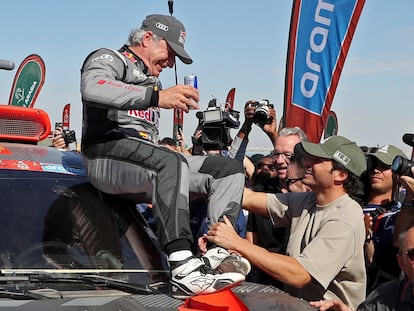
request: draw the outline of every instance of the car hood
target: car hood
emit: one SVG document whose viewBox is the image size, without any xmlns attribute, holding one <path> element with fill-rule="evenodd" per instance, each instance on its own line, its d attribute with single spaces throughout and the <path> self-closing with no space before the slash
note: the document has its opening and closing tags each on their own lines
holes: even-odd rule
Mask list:
<svg viewBox="0 0 414 311">
<path fill-rule="evenodd" d="M 79 153 L 70 151 L 64 151 L 54 148 L 28 144 L 12 143 L 0 142 L 0 169 L 26 170 L 35 171 L 53 172 L 67 174 L 85 175 L 85 172 L 82 166 L 82 159 Z"/>
<path fill-rule="evenodd" d="M 99 311 L 128 310 L 164 311 L 181 310 L 222 310 L 224 306 L 233 306 L 233 308 L 225 310 L 282 310 L 286 311 L 315 310 L 305 301 L 293 297 L 274 287 L 266 285 L 245 282 L 229 290 L 211 294 L 195 296 L 184 301 L 173 298 L 166 294 L 126 294 L 120 291 L 106 290 L 87 292 L 72 292 L 68 293 L 64 292 L 58 293 L 54 291 L 47 292 L 43 291 L 45 299 L 35 300 L 0 300 L 0 309 L 15 308 L 22 311 L 51 310 L 63 310 L 67 311 L 80 310 L 95 310 Z"/>
</svg>

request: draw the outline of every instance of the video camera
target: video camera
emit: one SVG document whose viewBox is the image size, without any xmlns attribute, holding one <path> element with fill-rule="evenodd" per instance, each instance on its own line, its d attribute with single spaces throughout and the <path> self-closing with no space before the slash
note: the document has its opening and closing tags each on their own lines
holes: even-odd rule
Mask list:
<svg viewBox="0 0 414 311">
<path fill-rule="evenodd" d="M 229 108 L 223 109 L 219 103 L 217 103 L 217 99 L 213 98 L 208 104 L 208 108 L 204 111 L 200 111 L 195 114 L 199 121 L 198 129 L 199 127 L 202 131 L 201 141 L 204 149 L 209 150 L 225 150 L 231 141 L 230 130 L 232 128 L 237 129 L 240 125 L 239 117 L 241 112 Z"/>
<path fill-rule="evenodd" d="M 58 128 L 61 128 L 62 132 L 61 131 L 61 135 L 65 142 L 65 143 L 67 147 L 70 143 L 76 142 L 76 134 L 74 130 L 67 130 L 67 131 L 63 128 L 62 123 L 56 122 L 55 125 L 55 131 L 57 127 Z"/>
</svg>

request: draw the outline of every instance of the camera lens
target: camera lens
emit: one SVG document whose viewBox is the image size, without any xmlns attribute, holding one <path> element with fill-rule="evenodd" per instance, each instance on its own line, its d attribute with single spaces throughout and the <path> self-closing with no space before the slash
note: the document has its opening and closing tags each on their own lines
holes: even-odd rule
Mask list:
<svg viewBox="0 0 414 311">
<path fill-rule="evenodd" d="M 393 161 L 391 167 L 392 172 L 396 173 L 397 175 L 414 177 L 411 171 L 411 167 L 413 167 L 414 166 L 414 162 L 407 159 L 401 156 L 396 156 Z"/>
<path fill-rule="evenodd" d="M 255 122 L 259 123 L 263 123 L 262 124 L 266 122 L 267 120 L 267 113 L 264 111 L 256 111 L 254 115 L 254 118 Z"/>
<path fill-rule="evenodd" d="M 203 143 L 208 143 L 208 144 L 220 142 L 222 137 L 221 133 L 221 129 L 216 127 L 203 127 L 203 131 L 202 138 Z"/>
</svg>

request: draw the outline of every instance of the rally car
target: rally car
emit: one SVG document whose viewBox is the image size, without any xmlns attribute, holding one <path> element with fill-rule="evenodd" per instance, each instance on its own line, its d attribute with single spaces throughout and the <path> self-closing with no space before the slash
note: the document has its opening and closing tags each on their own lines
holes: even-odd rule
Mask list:
<svg viewBox="0 0 414 311">
<path fill-rule="evenodd" d="M 185 301 L 172 298 L 169 293 L 169 274 L 168 264 L 153 232 L 138 210 L 135 202 L 100 192 L 89 183 L 82 165 L 81 155 L 76 152 L 59 150 L 55 148 L 39 145 L 50 134 L 50 121 L 46 112 L 40 109 L 0 105 L 0 237 L 0 309 L 17 310 L 183 310 L 313 310 L 306 301 L 299 300 L 274 287 L 246 282 L 225 291 L 209 295 L 201 295 Z"/>
</svg>

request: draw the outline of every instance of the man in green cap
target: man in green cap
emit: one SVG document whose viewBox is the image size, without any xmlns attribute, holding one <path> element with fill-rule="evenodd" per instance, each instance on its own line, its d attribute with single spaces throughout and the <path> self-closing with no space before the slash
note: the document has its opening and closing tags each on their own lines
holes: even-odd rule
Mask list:
<svg viewBox="0 0 414 311">
<path fill-rule="evenodd" d="M 366 277 L 363 247 L 365 239 L 365 228 L 361 206 L 350 197 L 360 186 L 359 178 L 366 169 L 366 161 L 364 153 L 355 143 L 344 137 L 332 136 L 322 143 L 301 142 L 296 145 L 294 155 L 301 160 L 305 168 L 305 175 L 302 181 L 313 190 L 309 192 L 297 193 L 281 193 L 275 194 L 255 192 L 245 189 L 243 201 L 243 208 L 270 218 L 274 226 L 289 227 L 291 231 L 287 247 L 287 255 L 272 253 L 237 236 L 230 223 L 215 223 L 208 232 L 207 240 L 221 246 L 230 248 L 247 258 L 251 263 L 285 284 L 285 290 L 292 295 L 308 300 L 333 299 L 340 299 L 350 306 L 354 308 L 365 299 Z"/>
</svg>

